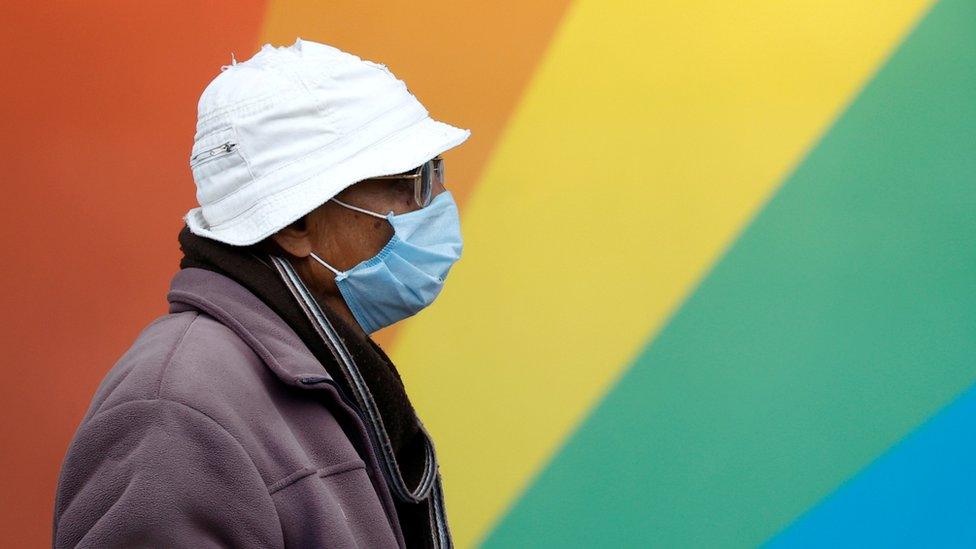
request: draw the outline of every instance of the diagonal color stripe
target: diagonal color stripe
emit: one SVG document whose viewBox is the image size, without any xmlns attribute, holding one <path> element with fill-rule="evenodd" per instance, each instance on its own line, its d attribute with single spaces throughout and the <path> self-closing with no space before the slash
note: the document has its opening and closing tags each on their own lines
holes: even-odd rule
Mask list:
<svg viewBox="0 0 976 549">
<path fill-rule="evenodd" d="M 806 547 L 856 548 L 873 547 L 976 547 L 976 497 L 976 477 L 973 473 L 976 453 L 976 386 L 972 386 L 957 400 L 843 486 L 828 498 L 766 544 L 771 549 Z"/>
<path fill-rule="evenodd" d="M 444 475 L 449 517 L 462 547 L 478 540 L 668 316 L 713 261 L 872 72 L 923 9 L 925 2 L 683 2 L 678 4 L 583 0 L 573 5 L 468 204 L 464 218 L 466 250 L 437 304 L 406 327 L 394 350 L 397 363 L 409 369 L 408 386 L 438 444 Z"/>
<path fill-rule="evenodd" d="M 663 330 L 544 471 L 490 538 L 489 546 L 748 547 L 762 542 L 871 461 L 976 379 L 976 215 L 976 157 L 971 153 L 976 134 L 976 12 L 970 0 L 942 2 L 923 22 L 805 160 Z"/>
</svg>

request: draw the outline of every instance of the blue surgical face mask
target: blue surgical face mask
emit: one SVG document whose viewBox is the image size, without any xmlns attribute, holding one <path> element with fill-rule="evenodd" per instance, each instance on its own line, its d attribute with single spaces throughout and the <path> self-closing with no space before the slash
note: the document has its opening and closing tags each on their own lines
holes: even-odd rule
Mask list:
<svg viewBox="0 0 976 549">
<path fill-rule="evenodd" d="M 333 198 L 338 204 L 353 210 L 387 220 L 393 226 L 394 234 L 387 244 L 374 256 L 345 271 L 339 271 L 311 252 L 312 257 L 334 273 L 337 286 L 352 314 L 366 333 L 371 333 L 416 313 L 432 303 L 440 292 L 451 266 L 460 258 L 462 243 L 458 211 L 450 191 L 444 191 L 437 195 L 426 207 L 400 215 L 389 214 L 384 215 L 350 205 Z"/>
</svg>

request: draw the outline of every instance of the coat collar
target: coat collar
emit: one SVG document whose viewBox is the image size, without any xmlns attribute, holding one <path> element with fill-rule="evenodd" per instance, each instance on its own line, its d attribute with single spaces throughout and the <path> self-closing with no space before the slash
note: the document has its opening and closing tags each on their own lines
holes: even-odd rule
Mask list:
<svg viewBox="0 0 976 549">
<path fill-rule="evenodd" d="M 255 295 L 233 280 L 219 273 L 199 268 L 183 268 L 174 275 L 167 298 L 171 313 L 193 310 L 202 312 L 216 319 L 233 331 L 253 349 L 273 373 L 285 383 L 292 386 L 307 388 L 323 382 L 334 382 L 332 378 L 299 337 L 277 314 Z"/>
</svg>

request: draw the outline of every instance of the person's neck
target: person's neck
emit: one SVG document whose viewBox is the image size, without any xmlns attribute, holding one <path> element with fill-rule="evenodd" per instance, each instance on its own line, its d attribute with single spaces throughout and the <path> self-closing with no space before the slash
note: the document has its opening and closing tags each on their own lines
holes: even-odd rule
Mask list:
<svg viewBox="0 0 976 549">
<path fill-rule="evenodd" d="M 364 341 L 369 340 L 368 336 L 355 318 L 336 286 L 331 291 L 316 284 L 311 269 L 309 261 L 303 262 L 292 260 L 291 263 L 319 306 L 332 312 L 342 321 L 349 326 L 351 331 Z"/>
<path fill-rule="evenodd" d="M 320 306 L 324 305 L 336 314 L 343 321 L 363 340 L 369 340 L 368 336 L 357 321 L 343 298 L 339 295 L 326 294 L 317 296 Z"/>
</svg>

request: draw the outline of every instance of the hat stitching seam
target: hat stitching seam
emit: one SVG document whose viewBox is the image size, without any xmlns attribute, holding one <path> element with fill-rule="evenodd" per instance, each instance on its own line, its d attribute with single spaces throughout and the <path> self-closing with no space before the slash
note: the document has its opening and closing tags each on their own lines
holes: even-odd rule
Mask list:
<svg viewBox="0 0 976 549">
<path fill-rule="evenodd" d="M 231 124 L 231 130 L 238 145 L 235 148 L 244 161 L 244 163 L 251 181 L 255 181 L 255 178 L 250 159 L 244 148 L 240 146 L 241 139 L 238 130 L 238 126 L 235 124 Z"/>
<path fill-rule="evenodd" d="M 283 93 L 277 92 L 273 92 L 250 99 L 244 102 L 239 103 L 226 107 L 217 109 L 210 112 L 203 116 L 198 118 L 197 124 L 198 128 L 203 122 L 209 122 L 213 119 L 224 115 L 233 114 L 246 110 L 254 106 L 277 97 L 281 100 L 291 99 L 293 95 L 298 95 L 304 90 L 298 89 L 293 89 Z"/>
<path fill-rule="evenodd" d="M 221 108 L 215 109 L 198 119 L 198 125 L 203 122 L 208 122 L 212 119 L 223 115 L 243 110 L 255 104 L 267 101 L 268 99 L 273 98 L 276 94 L 272 92 L 251 99 L 240 103 L 234 104 Z"/>
<path fill-rule="evenodd" d="M 324 116 L 329 114 L 324 107 L 324 105 L 318 100 L 301 73 L 289 65 L 279 67 L 283 70 L 287 67 L 295 79 L 297 79 L 304 89 L 312 99 L 316 107 L 316 109 L 320 114 Z M 331 73 L 327 73 L 323 72 L 331 77 Z"/>
<path fill-rule="evenodd" d="M 216 206 L 249 188 L 254 184 L 260 182 L 276 173 L 318 153 L 322 150 L 331 147 L 339 146 L 350 141 L 362 133 L 362 129 L 372 124 L 386 115 L 402 107 L 402 105 L 397 105 L 383 112 L 349 132 L 345 135 L 324 144 L 265 173 L 259 178 L 254 177 L 252 172 L 251 179 L 229 193 L 206 205 Z M 408 124 L 379 140 L 366 145 L 360 149 L 350 154 L 352 156 L 381 143 L 429 117 L 429 113 L 421 105 L 421 109 L 426 113 L 422 117 L 412 120 Z"/>
</svg>

